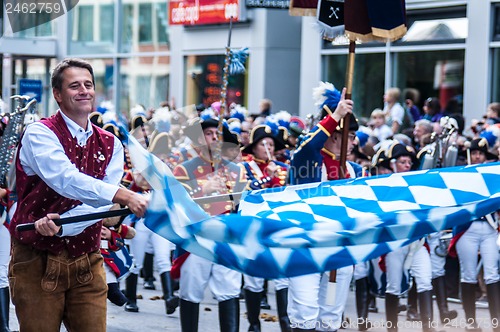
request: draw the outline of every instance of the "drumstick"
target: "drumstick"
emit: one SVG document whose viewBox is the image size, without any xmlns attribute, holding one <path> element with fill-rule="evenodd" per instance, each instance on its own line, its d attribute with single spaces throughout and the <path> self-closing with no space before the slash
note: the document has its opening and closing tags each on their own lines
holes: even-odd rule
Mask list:
<svg viewBox="0 0 500 332">
<path fill-rule="evenodd" d="M 273 160 L 272 159 L 268 146 L 267 140 L 265 139 L 264 138 L 263 142 L 266 152 L 267 156 L 269 161 Z"/>
<path fill-rule="evenodd" d="M 471 165 L 471 158 L 470 149 L 471 143 L 470 141 L 466 141 L 465 143 L 464 141 L 464 148 L 466 149 L 467 163 L 469 165 Z"/>
</svg>

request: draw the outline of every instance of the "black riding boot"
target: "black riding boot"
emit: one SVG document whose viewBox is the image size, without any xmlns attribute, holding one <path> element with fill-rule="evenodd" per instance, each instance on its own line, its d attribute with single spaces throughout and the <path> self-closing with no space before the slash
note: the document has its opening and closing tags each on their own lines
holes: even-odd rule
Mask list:
<svg viewBox="0 0 500 332">
<path fill-rule="evenodd" d="M 385 305 L 387 330 L 391 332 L 397 332 L 398 330 L 397 325 L 398 319 L 398 315 L 399 309 L 398 311 L 399 303 L 399 296 L 387 293 L 385 295 Z"/>
<path fill-rule="evenodd" d="M 239 319 L 240 311 L 239 298 L 233 298 L 225 301 L 219 302 L 219 316 L 220 332 L 239 332 Z"/>
<path fill-rule="evenodd" d="M 137 289 L 138 275 L 132 273 L 127 277 L 126 282 L 126 289 L 125 294 L 128 300 L 126 305 L 125 306 L 125 311 L 130 312 L 138 312 L 139 310 L 136 300 L 137 293 Z"/>
<path fill-rule="evenodd" d="M 122 306 L 126 303 L 127 303 L 128 299 L 126 297 L 122 292 L 120 289 L 119 285 L 116 281 L 112 283 L 108 283 L 108 287 L 107 296 L 108 300 L 114 304 L 121 307 Z"/>
<path fill-rule="evenodd" d="M 261 331 L 261 327 L 259 318 L 260 312 L 260 308 L 262 292 L 256 293 L 245 289 L 245 299 L 247 311 L 247 318 L 249 323 L 249 327 L 248 331 L 259 332 Z"/>
<path fill-rule="evenodd" d="M 424 332 L 434 332 L 436 331 L 433 326 L 433 312 L 432 291 L 431 290 L 419 293 L 418 294 L 418 299 L 421 319 L 422 323 L 422 327 Z"/>
<path fill-rule="evenodd" d="M 461 293 L 462 303 L 466 319 L 467 326 L 465 331 L 474 332 L 478 332 L 482 331 L 478 325 L 476 321 L 476 298 L 475 294 L 476 290 L 476 284 L 465 283 L 461 283 Z"/>
<path fill-rule="evenodd" d="M 173 294 L 173 287 L 169 271 L 165 272 L 163 272 L 160 276 L 162 287 L 163 295 L 166 307 L 166 313 L 169 315 L 174 313 L 176 309 L 179 305 L 179 298 Z"/>
<path fill-rule="evenodd" d="M 368 311 L 374 313 L 378 313 L 378 310 L 376 302 L 376 296 L 372 295 L 374 294 L 369 293 L 369 300 Z"/>
<path fill-rule="evenodd" d="M 368 322 L 368 308 L 370 299 L 369 292 L 369 284 L 368 277 L 356 280 L 356 287 L 355 291 L 356 297 L 356 305 L 358 320 L 358 331 L 365 331 L 371 327 L 371 323 Z"/>
<path fill-rule="evenodd" d="M 260 308 L 263 309 L 267 310 L 271 309 L 271 306 L 269 305 L 267 296 L 268 290 L 268 280 L 265 280 L 264 283 L 264 289 L 262 293 Z"/>
<path fill-rule="evenodd" d="M 154 284 L 154 280 L 155 280 L 153 273 L 153 271 L 154 255 L 149 253 L 145 253 L 142 270 L 142 276 L 144 279 L 144 288 L 150 290 L 155 290 L 156 288 Z"/>
<path fill-rule="evenodd" d="M 195 303 L 180 299 L 180 310 L 181 332 L 198 332 L 199 312 L 199 303 Z"/>
<path fill-rule="evenodd" d="M 276 294 L 277 312 L 281 330 L 281 332 L 289 332 L 291 331 L 290 322 L 287 311 L 288 301 L 288 288 L 284 288 L 277 291 L 276 290 Z"/>
<path fill-rule="evenodd" d="M 408 292 L 407 305 L 407 320 L 410 321 L 420 321 L 421 319 L 420 315 L 418 311 L 418 300 L 417 289 L 415 280 L 413 280 L 412 286 Z"/>
<path fill-rule="evenodd" d="M 448 310 L 445 281 L 445 277 L 441 276 L 436 278 L 432 280 L 433 291 L 435 295 L 438 308 L 440 315 L 440 319 L 442 323 L 449 323 L 453 319 L 457 317 L 457 312 L 454 310 Z"/>
<path fill-rule="evenodd" d="M 487 292 L 488 304 L 492 326 L 498 326 L 493 329 L 495 332 L 500 331 L 500 326 L 497 325 L 500 320 L 500 281 L 492 284 L 486 284 Z"/>
<path fill-rule="evenodd" d="M 9 289 L 10 288 L 6 287 L 4 288 L 0 288 L 0 332 L 10 332 L 9 325 L 9 320 L 10 300 Z"/>
</svg>

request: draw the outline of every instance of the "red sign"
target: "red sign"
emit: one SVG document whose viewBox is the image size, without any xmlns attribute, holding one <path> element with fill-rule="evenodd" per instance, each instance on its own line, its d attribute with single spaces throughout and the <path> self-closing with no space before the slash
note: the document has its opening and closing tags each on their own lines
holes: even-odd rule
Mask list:
<svg viewBox="0 0 500 332">
<path fill-rule="evenodd" d="M 237 22 L 239 19 L 239 0 L 169 0 L 169 25 L 197 25 L 210 24 L 229 23 L 230 17 L 233 16 L 233 22 Z"/>
</svg>

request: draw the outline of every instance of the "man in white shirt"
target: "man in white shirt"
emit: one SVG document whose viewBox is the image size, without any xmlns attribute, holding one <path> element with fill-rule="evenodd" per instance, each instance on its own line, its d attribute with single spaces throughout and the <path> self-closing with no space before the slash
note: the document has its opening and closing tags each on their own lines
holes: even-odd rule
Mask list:
<svg viewBox="0 0 500 332">
<path fill-rule="evenodd" d="M 53 219 L 109 209 L 114 203 L 128 206 L 133 213 L 142 218 L 147 208 L 147 200 L 142 196 L 119 186 L 123 171 L 123 147 L 115 136 L 91 124 L 89 117 L 94 107 L 95 98 L 93 69 L 88 62 L 78 59 L 65 59 L 55 68 L 52 75 L 53 95 L 60 108 L 55 115 L 28 126 L 20 143 L 16 163 L 16 182 L 18 197 L 18 205 L 10 226 L 12 238 L 12 257 L 9 269 L 9 277 L 13 303 L 16 307 L 16 314 L 22 331 L 58 331 L 63 321 L 68 330 L 81 331 L 106 331 L 106 298 L 107 288 L 100 247 L 101 220 L 95 220 L 57 227 Z M 16 225 L 34 222 L 36 231 L 18 232 Z"/>
</svg>

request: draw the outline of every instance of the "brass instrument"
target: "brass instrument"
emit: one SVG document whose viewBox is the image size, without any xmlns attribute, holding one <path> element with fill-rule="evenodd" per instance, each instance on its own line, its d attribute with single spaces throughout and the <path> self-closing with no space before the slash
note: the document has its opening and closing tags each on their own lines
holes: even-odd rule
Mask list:
<svg viewBox="0 0 500 332">
<path fill-rule="evenodd" d="M 458 148 L 456 142 L 452 141 L 453 134 L 455 134 L 458 128 L 455 120 L 448 117 L 444 117 L 440 120 L 440 124 L 443 129 L 440 135 L 433 131 L 431 138 L 432 143 L 427 147 L 421 150 L 417 156 L 421 161 L 420 169 L 428 169 L 450 167 L 455 166 L 458 154 Z"/>
<path fill-rule="evenodd" d="M 306 115 L 306 120 L 305 118 L 306 126 L 306 132 L 308 132 L 312 130 L 317 124 L 321 119 L 321 112 L 316 113 L 318 114 L 314 114 L 310 113 Z"/>
<path fill-rule="evenodd" d="M 445 233 L 440 237 L 438 246 L 435 247 L 435 254 L 440 257 L 446 257 L 448 254 L 448 250 L 452 237 L 453 237 L 451 232 L 446 232 L 448 233 Z"/>
<path fill-rule="evenodd" d="M 29 101 L 32 98 L 28 96 L 14 95 L 11 98 L 16 100 L 17 104 L 15 111 L 8 114 L 9 120 L 1 138 L 0 147 L 0 186 L 4 188 L 7 186 L 7 174 L 18 144 L 22 132 L 24 128 L 24 120 L 26 113 L 35 113 L 37 100 L 33 99 Z"/>
</svg>

